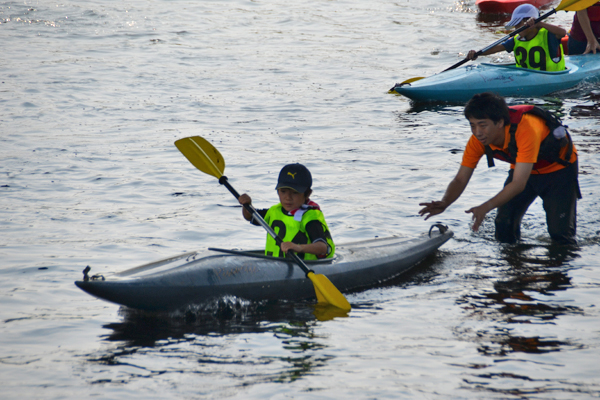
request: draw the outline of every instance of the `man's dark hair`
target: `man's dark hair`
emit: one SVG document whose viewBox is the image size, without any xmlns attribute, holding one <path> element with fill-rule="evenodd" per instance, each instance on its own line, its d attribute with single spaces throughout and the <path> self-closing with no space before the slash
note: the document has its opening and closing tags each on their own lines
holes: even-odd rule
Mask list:
<svg viewBox="0 0 600 400">
<path fill-rule="evenodd" d="M 506 127 L 510 124 L 510 120 L 509 109 L 503 97 L 491 92 L 475 94 L 467 103 L 464 110 L 464 114 L 467 119 L 471 118 L 480 119 L 489 119 L 496 123 L 503 120 Z"/>
</svg>

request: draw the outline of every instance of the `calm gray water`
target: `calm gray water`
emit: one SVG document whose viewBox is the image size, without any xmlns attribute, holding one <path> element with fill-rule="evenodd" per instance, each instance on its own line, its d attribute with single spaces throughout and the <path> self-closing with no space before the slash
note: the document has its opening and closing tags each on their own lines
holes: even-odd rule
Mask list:
<svg viewBox="0 0 600 400">
<path fill-rule="evenodd" d="M 253 248 L 262 247 L 265 232 L 244 222 L 232 196 L 211 177 L 194 169 L 172 144 L 178 138 L 200 134 L 214 144 L 226 158 L 228 178 L 238 191 L 250 193 L 259 208 L 276 202 L 274 187 L 279 168 L 289 162 L 304 162 L 314 175 L 314 200 L 321 204 L 337 243 L 388 235 L 415 236 L 429 229 L 430 223 L 417 216 L 418 202 L 439 199 L 459 165 L 462 149 L 470 133 L 460 105 L 417 105 L 386 92 L 395 82 L 439 72 L 459 60 L 470 48 L 481 49 L 505 34 L 500 29 L 509 16 L 479 16 L 473 0 L 269 1 L 28 1 L 0 3 L 0 374 L 1 398 L 285 399 L 570 399 L 600 398 L 600 313 L 599 136 L 600 120 L 598 88 L 588 87 L 534 101 L 562 114 L 579 148 L 583 198 L 579 205 L 578 248 L 554 247 L 547 235 L 541 203 L 535 202 L 524 220 L 522 245 L 504 246 L 493 241 L 493 213 L 478 234 L 470 231 L 466 210 L 496 194 L 506 174 L 506 166 L 478 169 L 465 195 L 450 209 L 436 219 L 450 226 L 457 235 L 410 275 L 381 287 L 347 295 L 354 308 L 348 317 L 318 322 L 311 303 L 256 304 L 230 298 L 167 315 L 141 315 L 89 296 L 73 286 L 87 264 L 94 273 L 115 272 L 182 252 L 210 247 Z M 568 28 L 573 14 L 561 12 L 551 20 Z M 503 53 L 486 61 L 506 61 L 511 57 Z"/>
</svg>

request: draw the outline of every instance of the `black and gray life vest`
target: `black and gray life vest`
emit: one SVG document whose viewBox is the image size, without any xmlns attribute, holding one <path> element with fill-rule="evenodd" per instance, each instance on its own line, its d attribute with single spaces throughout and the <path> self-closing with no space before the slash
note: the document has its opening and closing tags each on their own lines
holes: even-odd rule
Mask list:
<svg viewBox="0 0 600 400">
<path fill-rule="evenodd" d="M 489 168 L 495 166 L 493 158 L 513 164 L 516 164 L 517 148 L 515 134 L 522 117 L 525 113 L 539 117 L 544 120 L 550 131 L 546 138 L 541 142 L 537 162 L 533 165 L 533 169 L 538 169 L 546 167 L 551 164 L 557 162 L 565 166 L 570 165 L 570 160 L 573 150 L 573 142 L 566 128 L 562 123 L 560 119 L 550 112 L 539 107 L 531 105 L 518 105 L 509 107 L 510 117 L 510 139 L 508 147 L 508 153 L 502 150 L 492 150 L 490 146 L 484 146 Z M 564 158 L 560 158 L 560 150 L 566 146 L 569 146 Z"/>
</svg>

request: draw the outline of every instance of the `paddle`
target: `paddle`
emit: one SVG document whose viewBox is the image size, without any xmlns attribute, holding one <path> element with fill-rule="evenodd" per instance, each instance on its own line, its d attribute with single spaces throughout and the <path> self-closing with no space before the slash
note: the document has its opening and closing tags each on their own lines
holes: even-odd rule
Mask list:
<svg viewBox="0 0 600 400">
<path fill-rule="evenodd" d="M 219 183 L 223 185 L 237 198 L 241 197 L 238 193 L 229 183 L 227 177 L 223 175 L 225 167 L 225 162 L 218 150 L 202 137 L 196 136 L 180 139 L 175 142 L 176 146 L 186 158 L 199 170 L 210 175 L 214 176 L 219 179 Z M 316 274 L 306 266 L 306 264 L 290 249 L 287 253 L 313 283 L 315 290 L 317 299 L 319 303 L 326 303 L 347 311 L 352 308 L 346 299 L 338 289 L 331 283 L 327 277 L 321 274 Z M 279 246 L 283 241 L 266 222 L 251 204 L 245 204 L 244 207 L 276 241 Z"/>
<path fill-rule="evenodd" d="M 598 0 L 562 0 L 558 6 L 535 20 L 536 24 L 561 10 L 568 11 L 579 11 L 585 9 L 598 2 Z M 488 50 L 529 28 L 528 24 L 521 27 L 515 30 L 501 39 L 486 47 L 476 52 L 476 58 Z M 465 58 L 462 60 L 441 72 L 443 72 L 457 68 L 470 60 L 469 58 Z M 406 80 L 394 86 L 399 86 L 413 82 L 425 78 L 423 77 L 415 77 Z"/>
</svg>

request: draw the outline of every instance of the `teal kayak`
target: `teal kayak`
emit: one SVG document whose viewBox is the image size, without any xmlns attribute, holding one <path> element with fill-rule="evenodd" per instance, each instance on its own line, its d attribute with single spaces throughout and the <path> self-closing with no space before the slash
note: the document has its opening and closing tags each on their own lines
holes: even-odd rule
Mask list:
<svg viewBox="0 0 600 400">
<path fill-rule="evenodd" d="M 494 92 L 505 97 L 537 97 L 572 88 L 585 83 L 593 83 L 600 80 L 600 53 L 583 55 L 565 56 L 567 70 L 555 72 L 540 71 L 518 68 L 513 64 L 496 64 L 484 63 L 453 69 L 409 83 L 396 84 L 390 91 L 400 94 L 418 102 L 466 102 L 475 94 L 485 92 Z"/>
<path fill-rule="evenodd" d="M 242 251 L 218 249 L 209 249 L 201 252 L 189 252 L 110 275 L 97 275 L 89 276 L 90 268 L 84 269 L 84 279 L 74 283 L 82 290 L 98 298 L 134 309 L 164 311 L 179 309 L 195 304 L 200 304 L 228 296 L 233 296 L 251 301 L 316 299 L 314 286 L 301 269 L 290 259 L 264 256 L 264 251 Z M 305 262 L 316 274 L 324 274 L 342 293 L 379 285 L 406 272 L 433 253 L 454 235 L 445 225 L 434 224 L 428 232 L 413 238 L 388 237 L 337 245 L 335 258 Z"/>
</svg>

